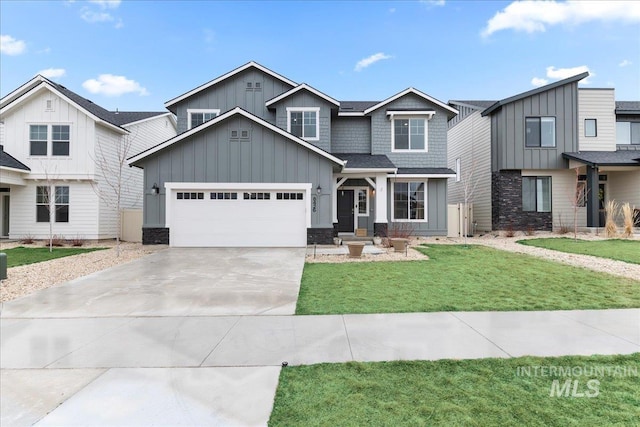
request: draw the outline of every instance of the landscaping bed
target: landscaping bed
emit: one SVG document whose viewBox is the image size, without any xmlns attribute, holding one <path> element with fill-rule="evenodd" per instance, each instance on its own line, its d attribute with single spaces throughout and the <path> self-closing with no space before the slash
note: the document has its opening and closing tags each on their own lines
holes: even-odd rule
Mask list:
<svg viewBox="0 0 640 427">
<path fill-rule="evenodd" d="M 537 239 L 518 240 L 518 243 L 525 245 L 538 247 L 568 253 L 588 255 L 616 260 L 636 264 L 640 264 L 640 240 L 624 240 L 620 239 L 600 240 L 588 240 L 565 238 L 541 238 Z"/>
</svg>

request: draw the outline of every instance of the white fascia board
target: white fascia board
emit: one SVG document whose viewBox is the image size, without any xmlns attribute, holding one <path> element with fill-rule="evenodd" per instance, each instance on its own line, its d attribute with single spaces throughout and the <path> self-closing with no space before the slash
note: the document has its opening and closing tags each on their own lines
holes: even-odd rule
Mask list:
<svg viewBox="0 0 640 427">
<path fill-rule="evenodd" d="M 239 107 L 237 107 L 229 111 L 212 119 L 197 127 L 182 133 L 158 145 L 127 159 L 129 165 L 130 165 L 169 146 L 206 129 L 236 114 L 239 114 L 277 133 L 342 166 L 344 166 L 346 162 L 295 136 L 281 129 L 262 119 L 247 112 Z"/>
<path fill-rule="evenodd" d="M 14 108 L 15 106 L 20 104 L 42 90 L 47 89 L 73 106 L 80 111 L 91 118 L 97 123 L 101 124 L 104 126 L 121 134 L 128 134 L 129 131 L 121 127 L 108 122 L 100 118 L 87 110 L 60 92 L 46 81 L 43 80 L 38 87 L 23 94 L 6 106 L 0 109 L 0 115 L 4 115 Z"/>
<path fill-rule="evenodd" d="M 387 104 L 400 98 L 410 93 L 412 93 L 447 110 L 456 115 L 460 112 L 457 110 L 446 104 L 412 87 L 410 87 L 399 93 L 371 107 L 364 111 L 364 114 L 368 114 L 382 107 Z"/>
<path fill-rule="evenodd" d="M 40 83 L 45 81 L 44 77 L 38 74 L 33 78 L 2 98 L 0 101 L 0 108 L 2 108 L 13 101 L 21 96 L 28 91 L 32 89 Z"/>
<path fill-rule="evenodd" d="M 57 182 L 72 181 L 91 181 L 95 180 L 95 174 L 77 174 L 69 173 L 67 174 L 57 174 L 53 180 Z M 44 173 L 32 173 L 25 177 L 25 180 L 36 181 L 36 182 L 43 181 L 51 180 L 53 178 Z"/>
<path fill-rule="evenodd" d="M 169 116 L 171 119 L 172 117 L 175 122 L 175 118 L 173 114 L 174 113 L 168 112 L 166 113 L 159 114 L 155 116 L 149 117 L 148 118 L 136 121 L 127 123 L 122 125 L 122 127 L 133 126 L 131 125 L 136 125 L 149 121 Z"/>
<path fill-rule="evenodd" d="M 268 107 L 296 93 L 301 90 L 306 90 L 319 97 L 339 107 L 340 103 L 336 100 L 321 92 L 306 84 L 307 83 L 302 83 L 296 87 L 273 98 L 269 100 L 265 103 L 265 106 Z"/>
<path fill-rule="evenodd" d="M 378 173 L 393 173 L 393 174 L 397 173 L 397 168 L 347 168 L 345 167 L 342 171 L 342 173 L 347 174 L 352 174 L 371 173 L 375 174 Z"/>
<path fill-rule="evenodd" d="M 392 118 L 395 116 L 429 116 L 429 120 L 434 114 L 435 116 L 435 111 L 431 110 L 416 110 L 412 111 L 402 110 L 389 110 L 386 114 Z"/>
<path fill-rule="evenodd" d="M 6 166 L 0 166 L 0 170 L 4 170 L 18 173 L 27 174 L 31 173 L 31 171 L 22 169 L 8 167 Z"/>
<path fill-rule="evenodd" d="M 365 116 L 364 112 L 338 112 L 338 116 L 351 117 L 360 117 Z"/>
<path fill-rule="evenodd" d="M 391 179 L 413 179 L 436 178 L 455 178 L 457 174 L 453 173 L 454 174 L 389 174 L 387 177 Z"/>
<path fill-rule="evenodd" d="M 197 93 L 246 70 L 247 69 L 253 67 L 271 76 L 292 86 L 297 86 L 297 83 L 292 81 L 281 75 L 253 61 L 248 63 L 225 74 L 209 82 L 199 86 L 192 90 L 184 94 L 165 102 L 165 107 L 168 108 L 173 105 Z"/>
</svg>

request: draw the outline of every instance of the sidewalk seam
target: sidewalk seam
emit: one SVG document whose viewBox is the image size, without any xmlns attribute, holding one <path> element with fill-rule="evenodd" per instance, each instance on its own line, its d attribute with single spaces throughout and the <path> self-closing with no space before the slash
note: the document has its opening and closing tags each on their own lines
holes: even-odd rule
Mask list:
<svg viewBox="0 0 640 427">
<path fill-rule="evenodd" d="M 346 326 L 345 317 L 345 315 L 341 315 L 342 321 L 346 336 L 349 348 L 351 359 L 353 361 L 355 360 L 353 355 L 352 348 L 350 341 L 348 330 Z"/>
<path fill-rule="evenodd" d="M 245 316 L 238 316 L 238 318 L 235 323 L 232 324 L 227 331 L 211 350 L 202 360 L 197 366 L 199 367 L 203 367 L 204 362 L 209 358 L 211 354 L 215 351 L 226 337 L 235 327 L 242 319 Z"/>
<path fill-rule="evenodd" d="M 514 356 L 508 352 L 503 348 L 476 329 L 468 323 L 463 320 L 457 316 L 456 317 L 455 312 L 449 312 L 452 316 L 467 326 L 475 332 L 481 336 L 495 346 L 500 350 L 505 353 L 508 357 L 513 358 Z"/>
<path fill-rule="evenodd" d="M 600 328 L 584 322 L 573 318 L 564 313 L 560 312 L 557 313 L 557 314 L 566 318 L 582 325 L 596 330 L 611 336 L 622 340 L 637 346 L 640 347 L 640 344 L 629 340 L 625 338 Z"/>
</svg>

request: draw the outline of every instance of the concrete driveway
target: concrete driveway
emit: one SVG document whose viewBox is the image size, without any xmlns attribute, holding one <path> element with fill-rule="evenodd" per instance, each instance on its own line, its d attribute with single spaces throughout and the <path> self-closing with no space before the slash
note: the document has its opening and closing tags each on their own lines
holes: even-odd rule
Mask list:
<svg viewBox="0 0 640 427">
<path fill-rule="evenodd" d="M 305 248 L 171 248 L 140 259 L 77 279 L 70 282 L 6 304 L 2 307 L 1 316 L 5 318 L 18 317 L 22 318 L 117 317 L 198 316 L 275 314 L 284 315 L 294 313 L 304 261 Z"/>
</svg>

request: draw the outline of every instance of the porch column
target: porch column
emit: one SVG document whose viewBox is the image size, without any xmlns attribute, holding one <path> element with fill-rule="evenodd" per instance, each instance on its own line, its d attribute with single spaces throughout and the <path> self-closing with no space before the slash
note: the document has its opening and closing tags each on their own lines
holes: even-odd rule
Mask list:
<svg viewBox="0 0 640 427">
<path fill-rule="evenodd" d="M 378 174 L 374 177 L 376 178 L 375 187 L 376 194 L 375 195 L 375 223 L 388 223 L 387 214 L 387 201 L 388 197 L 387 178 L 386 174 Z"/>
<path fill-rule="evenodd" d="M 599 227 L 599 179 L 597 166 L 587 165 L 586 168 L 587 207 L 587 227 Z"/>
</svg>

